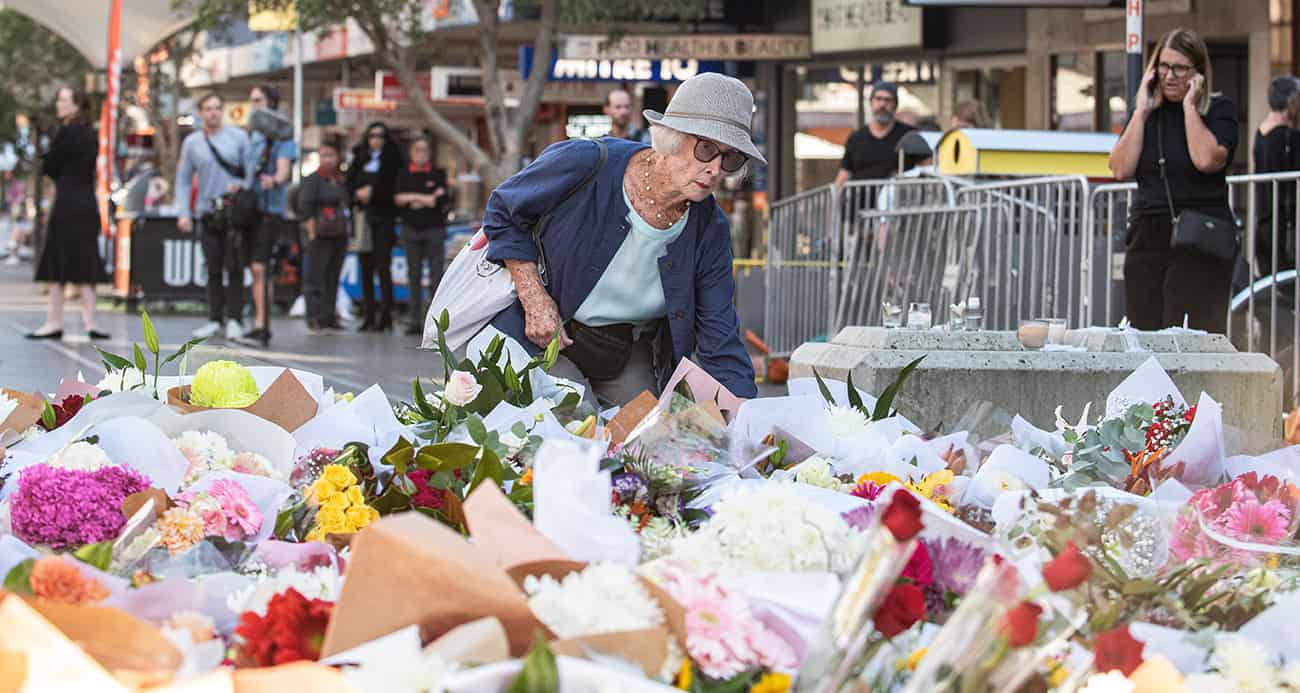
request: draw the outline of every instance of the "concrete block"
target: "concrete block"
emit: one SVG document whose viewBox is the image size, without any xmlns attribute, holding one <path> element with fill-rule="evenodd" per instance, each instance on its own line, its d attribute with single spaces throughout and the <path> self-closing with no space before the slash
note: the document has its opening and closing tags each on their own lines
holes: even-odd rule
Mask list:
<svg viewBox="0 0 1300 693">
<path fill-rule="evenodd" d="M 1104 410 L 1106 395 L 1153 354 L 1190 403 L 1206 392 L 1223 405 L 1229 453 L 1258 453 L 1279 447 L 1282 433 L 1282 372 L 1278 365 L 1265 355 L 1223 350 L 1226 340 L 1219 336 L 1141 335 L 1140 342 L 1158 348 L 1146 353 L 1118 350 L 1110 335 L 1089 336 L 1085 343 L 1096 350 L 1084 352 L 1043 352 L 1008 347 L 1007 337 L 1015 343 L 1014 333 L 952 333 L 891 330 L 883 337 L 879 328 L 846 328 L 829 343 L 806 343 L 792 354 L 790 377 L 811 377 L 814 367 L 823 377 L 844 380 L 851 371 L 856 386 L 878 395 L 906 364 L 923 355 L 927 358 L 909 380 L 896 404 L 902 413 L 925 429 L 941 426 L 948 430 L 983 402 L 1004 413 L 1005 422 L 1017 413 L 1041 428 L 1054 429 L 1054 410 L 1061 404 L 1067 417 L 1077 416 L 1090 401 L 1096 414 Z M 978 349 L 951 348 L 962 344 L 985 347 Z M 1193 345 L 1209 353 L 1189 353 Z"/>
</svg>

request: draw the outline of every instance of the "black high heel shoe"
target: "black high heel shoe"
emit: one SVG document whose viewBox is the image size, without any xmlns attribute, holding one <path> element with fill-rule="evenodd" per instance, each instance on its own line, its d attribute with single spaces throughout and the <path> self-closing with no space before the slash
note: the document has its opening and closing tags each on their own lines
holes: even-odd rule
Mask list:
<svg viewBox="0 0 1300 693">
<path fill-rule="evenodd" d="M 41 334 L 34 332 L 28 333 L 25 335 L 25 339 L 30 340 L 61 340 L 64 333 L 61 329 L 52 332 Z"/>
<path fill-rule="evenodd" d="M 88 330 L 88 336 L 91 341 L 102 341 L 111 339 L 111 335 L 106 333 L 101 332 L 91 329 L 93 330 Z"/>
</svg>

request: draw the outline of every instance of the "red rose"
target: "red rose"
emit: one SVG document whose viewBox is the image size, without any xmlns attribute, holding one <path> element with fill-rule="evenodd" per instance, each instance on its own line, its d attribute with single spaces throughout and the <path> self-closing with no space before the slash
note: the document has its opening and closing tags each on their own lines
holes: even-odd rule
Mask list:
<svg viewBox="0 0 1300 693">
<path fill-rule="evenodd" d="M 1087 580 L 1091 572 L 1092 568 L 1090 561 L 1081 554 L 1073 542 L 1068 542 L 1065 549 L 1043 567 L 1042 574 L 1045 581 L 1052 591 L 1057 592 L 1073 588 L 1078 586 Z"/>
<path fill-rule="evenodd" d="M 909 492 L 901 490 L 895 492 L 882 517 L 882 523 L 891 533 L 898 542 L 905 542 L 916 536 L 922 530 L 920 502 Z"/>
<path fill-rule="evenodd" d="M 999 634 L 1006 638 L 1010 646 L 1014 648 L 1024 647 L 1034 642 L 1037 636 L 1038 620 L 1042 612 L 1042 608 L 1032 602 L 1024 601 L 1003 615 L 998 627 Z"/>
<path fill-rule="evenodd" d="M 933 583 L 933 563 L 924 542 L 918 542 L 914 551 L 903 571 L 901 577 L 916 585 L 924 587 Z"/>
<path fill-rule="evenodd" d="M 1131 675 L 1143 662 L 1142 654 L 1144 647 L 1144 643 L 1133 638 L 1130 634 L 1127 625 L 1099 633 L 1095 639 L 1095 669 L 1100 672 L 1118 670 L 1126 676 Z"/>
<path fill-rule="evenodd" d="M 925 615 L 925 602 L 923 590 L 915 585 L 900 583 L 894 585 L 881 604 L 874 617 L 875 629 L 887 638 L 891 638 L 908 629 Z"/>
<path fill-rule="evenodd" d="M 243 654 L 260 666 L 270 666 L 297 661 L 319 659 L 324 634 L 334 604 L 317 599 L 308 600 L 293 588 L 271 598 L 264 617 L 252 612 L 242 613 L 235 633 L 239 638 Z"/>
</svg>

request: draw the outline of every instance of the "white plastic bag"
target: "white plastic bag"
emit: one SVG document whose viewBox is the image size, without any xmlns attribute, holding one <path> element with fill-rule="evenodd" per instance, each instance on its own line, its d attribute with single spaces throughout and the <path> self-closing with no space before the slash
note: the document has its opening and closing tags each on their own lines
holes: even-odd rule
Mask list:
<svg viewBox="0 0 1300 693">
<path fill-rule="evenodd" d="M 455 351 L 463 346 L 491 320 L 515 301 L 516 293 L 513 281 L 504 267 L 487 260 L 488 240 L 481 228 L 457 255 L 444 273 L 427 312 L 421 348 L 431 349 L 437 346 L 437 320 L 444 309 L 449 313 L 450 322 L 445 337 L 448 348 Z"/>
</svg>

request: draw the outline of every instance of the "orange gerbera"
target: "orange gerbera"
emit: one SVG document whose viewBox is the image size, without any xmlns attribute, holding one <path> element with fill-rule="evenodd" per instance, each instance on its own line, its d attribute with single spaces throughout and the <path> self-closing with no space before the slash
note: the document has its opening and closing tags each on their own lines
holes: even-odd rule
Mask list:
<svg viewBox="0 0 1300 693">
<path fill-rule="evenodd" d="M 29 580 L 32 591 L 36 597 L 52 601 L 75 605 L 92 604 L 109 597 L 109 591 L 97 580 L 87 577 L 74 565 L 63 559 L 55 557 L 47 557 L 37 561 L 33 567 Z"/>
</svg>

